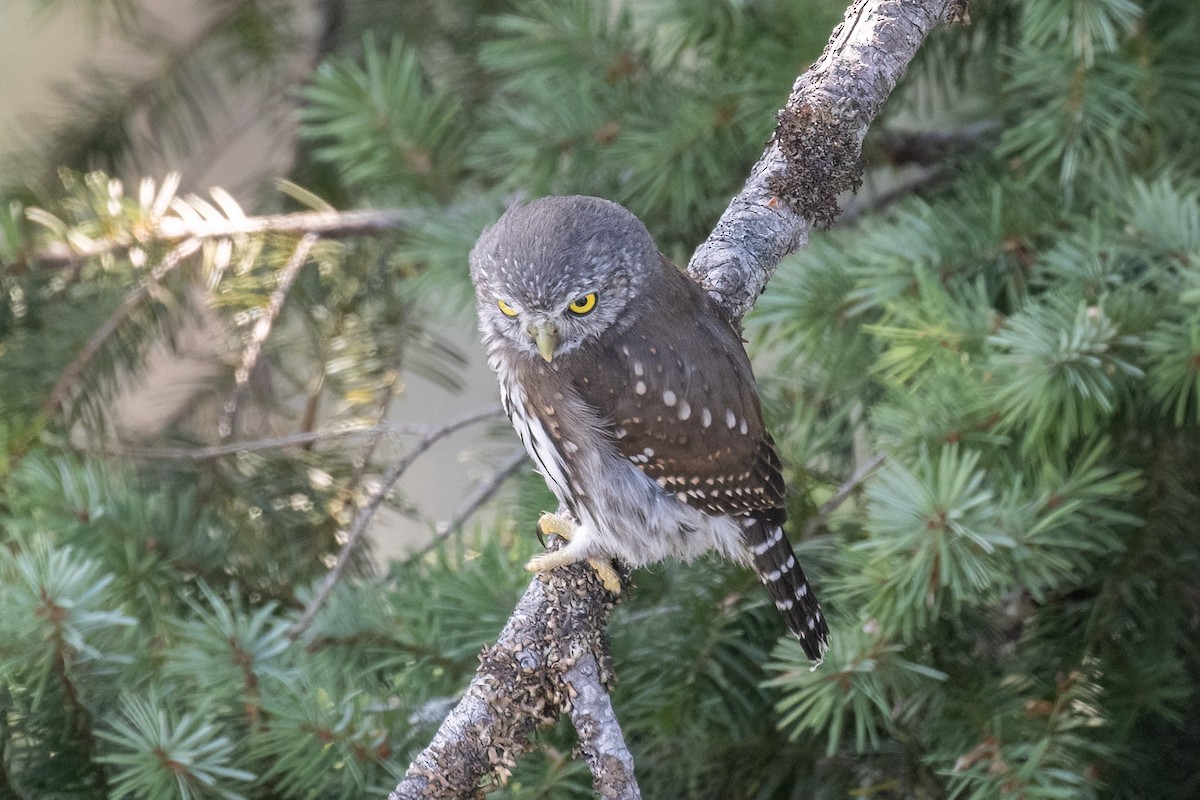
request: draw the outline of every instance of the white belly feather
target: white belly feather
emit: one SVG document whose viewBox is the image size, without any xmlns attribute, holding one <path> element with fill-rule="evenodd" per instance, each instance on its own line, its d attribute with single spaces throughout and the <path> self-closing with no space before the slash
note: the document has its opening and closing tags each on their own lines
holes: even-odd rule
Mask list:
<svg viewBox="0 0 1200 800">
<path fill-rule="evenodd" d="M 562 506 L 574 507 L 579 525 L 567 549 L 581 559 L 592 557 L 614 557 L 634 568 L 670 557 L 688 560 L 713 549 L 725 557 L 740 561 L 746 559 L 738 524 L 728 516 L 710 516 L 678 500 L 617 451 L 604 432 L 598 429 L 591 435 L 573 437 L 570 467 L 540 419 L 528 410 L 525 393 L 512 374 L 500 363 L 497 369 L 503 404 L 522 443 Z M 592 476 L 588 486 L 582 486 L 570 476 Z"/>
</svg>

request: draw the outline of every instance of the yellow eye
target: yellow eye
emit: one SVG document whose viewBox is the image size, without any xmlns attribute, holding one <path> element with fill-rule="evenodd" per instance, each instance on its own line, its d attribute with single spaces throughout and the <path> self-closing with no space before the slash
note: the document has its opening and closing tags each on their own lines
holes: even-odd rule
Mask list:
<svg viewBox="0 0 1200 800">
<path fill-rule="evenodd" d="M 502 299 L 497 299 L 497 304 L 502 313 L 509 317 L 515 317 L 518 313 L 517 309 L 513 308 L 509 303 Z"/>
<path fill-rule="evenodd" d="M 573 301 L 568 305 L 568 309 L 573 313 L 577 315 L 583 315 L 588 313 L 594 309 L 597 301 L 597 296 L 594 292 L 578 298 Z"/>
</svg>

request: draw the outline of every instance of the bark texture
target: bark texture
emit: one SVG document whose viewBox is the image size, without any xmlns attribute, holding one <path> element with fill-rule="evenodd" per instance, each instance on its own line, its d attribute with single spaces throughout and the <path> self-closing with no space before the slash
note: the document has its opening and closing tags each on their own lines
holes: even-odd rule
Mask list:
<svg viewBox="0 0 1200 800">
<path fill-rule="evenodd" d="M 504 781 L 518 758 L 530 749 L 530 736 L 540 725 L 552 723 L 564 713 L 570 714 L 580 735 L 580 746 L 594 773 L 605 778 L 596 788 L 603 798 L 639 798 L 630 755 L 617 727 L 608 692 L 612 672 L 606 626 L 615 598 L 606 591 L 589 565 L 579 564 L 535 577 L 495 643 L 481 652 L 479 669 L 463 697 L 444 722 L 428 747 L 418 755 L 388 800 L 419 798 L 483 798 L 482 780 L 487 776 Z"/>
<path fill-rule="evenodd" d="M 828 227 L 838 215 L 838 196 L 857 190 L 862 176 L 861 151 L 866 133 L 927 34 L 941 21 L 959 19 L 965 14 L 960 0 L 855 0 L 816 63 L 796 80 L 768 147 L 753 168 L 741 192 L 733 198 L 706 241 L 694 253 L 687 272 L 709 291 L 731 320 L 738 322 L 745 316 L 772 277 L 780 259 L 806 244 L 811 224 Z"/>
</svg>

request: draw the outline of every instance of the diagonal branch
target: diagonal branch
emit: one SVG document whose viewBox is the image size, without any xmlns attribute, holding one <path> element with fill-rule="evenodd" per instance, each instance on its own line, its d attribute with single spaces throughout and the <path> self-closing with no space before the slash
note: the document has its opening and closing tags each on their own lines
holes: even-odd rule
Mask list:
<svg viewBox="0 0 1200 800">
<path fill-rule="evenodd" d="M 873 472 L 882 464 L 886 457 L 885 453 L 878 453 L 857 468 L 851 477 L 847 479 L 829 499 L 807 520 L 801 538 L 806 539 L 816 534 L 826 523 L 830 515 L 835 511 L 859 488 L 869 475 Z"/>
<path fill-rule="evenodd" d="M 507 479 L 513 475 L 529 459 L 523 447 L 518 447 L 484 480 L 477 485 L 450 519 L 438 523 L 435 530 L 439 539 L 456 531 L 497 492 Z"/>
<path fill-rule="evenodd" d="M 785 107 L 779 112 L 777 129 L 741 191 L 731 201 L 707 240 L 695 251 L 687 270 L 707 290 L 731 319 L 740 322 L 762 292 L 782 258 L 806 244 L 812 223 L 828 227 L 838 215 L 837 195 L 856 190 L 862 181 L 861 151 L 866 133 L 926 36 L 939 22 L 960 18 L 966 0 L 855 0 L 833 33 L 821 57 L 795 83 Z"/>
<path fill-rule="evenodd" d="M 158 265 L 154 267 L 146 281 L 124 298 L 120 306 L 94 332 L 56 381 L 41 409 L 42 416 L 52 417 L 62 410 L 77 381 L 126 319 L 144 303 L 153 297 L 155 291 L 163 279 L 176 269 L 200 248 L 201 242 L 195 238 L 188 238 L 168 253 Z"/>
<path fill-rule="evenodd" d="M 864 135 L 925 37 L 939 22 L 961 18 L 965 0 L 855 0 L 819 60 L 796 82 L 770 144 L 710 236 L 692 258 L 688 272 L 706 288 L 731 320 L 740 321 L 753 305 L 784 256 L 806 244 L 811 223 L 829 224 L 837 212 L 835 194 L 856 188 L 861 176 L 860 155 Z M 631 761 L 608 703 L 606 622 L 613 606 L 586 565 L 576 565 L 534 579 L 496 644 L 482 653 L 480 667 L 457 707 L 450 713 L 429 746 L 419 754 L 389 799 L 482 797 L 480 782 L 485 775 L 504 775 L 507 765 L 528 747 L 527 739 L 536 725 L 553 720 L 563 708 L 564 690 L 571 698 L 571 709 L 589 702 L 592 716 L 573 713 L 592 772 L 594 789 L 602 798 L 640 798 Z M 570 651 L 563 671 L 563 619 L 571 621 L 569 642 L 583 649 Z M 588 751 L 599 730 L 615 749 Z M 584 578 L 595 585 L 590 593 L 576 590 Z M 565 674 L 572 671 L 573 681 L 565 691 Z"/>
<path fill-rule="evenodd" d="M 292 639 L 298 639 L 311 625 L 320 609 L 341 577 L 352 553 L 364 534 L 371 520 L 396 482 L 418 458 L 444 437 L 464 427 L 499 416 L 499 408 L 490 408 L 459 417 L 431 430 L 402 458 L 387 470 L 358 513 L 345 535 L 345 540 L 337 556 L 334 566 L 325 577 L 299 619 L 288 632 Z"/>
<path fill-rule="evenodd" d="M 261 316 L 257 321 L 252 332 L 250 341 L 243 352 L 241 362 L 235 372 L 235 386 L 233 392 L 225 401 L 217 427 L 218 437 L 225 442 L 232 434 L 242 405 L 249 388 L 249 382 L 260 359 L 263 347 L 281 311 L 292 286 L 318 239 L 317 233 L 309 232 L 300 239 L 280 274 L 276 288 L 271 294 Z"/>
</svg>

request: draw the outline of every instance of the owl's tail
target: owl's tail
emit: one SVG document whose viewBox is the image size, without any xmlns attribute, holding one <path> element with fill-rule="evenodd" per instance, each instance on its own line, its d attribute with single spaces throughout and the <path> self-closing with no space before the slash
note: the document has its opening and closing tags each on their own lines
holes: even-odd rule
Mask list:
<svg viewBox="0 0 1200 800">
<path fill-rule="evenodd" d="M 771 511 L 742 517 L 742 541 L 751 557 L 753 567 L 764 584 L 790 630 L 798 639 L 806 655 L 814 661 L 821 661 L 828 646 L 829 630 L 818 601 L 804 574 L 791 545 L 782 528 L 783 511 Z"/>
</svg>

